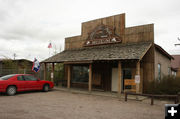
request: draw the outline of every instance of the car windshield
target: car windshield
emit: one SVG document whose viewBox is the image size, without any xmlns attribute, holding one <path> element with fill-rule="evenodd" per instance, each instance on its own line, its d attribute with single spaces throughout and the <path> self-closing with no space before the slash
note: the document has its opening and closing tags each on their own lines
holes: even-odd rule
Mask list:
<svg viewBox="0 0 180 119">
<path fill-rule="evenodd" d="M 16 74 L 10 74 L 12 75 L 8 75 L 0 77 L 0 80 L 7 80 L 15 75 Z"/>
</svg>

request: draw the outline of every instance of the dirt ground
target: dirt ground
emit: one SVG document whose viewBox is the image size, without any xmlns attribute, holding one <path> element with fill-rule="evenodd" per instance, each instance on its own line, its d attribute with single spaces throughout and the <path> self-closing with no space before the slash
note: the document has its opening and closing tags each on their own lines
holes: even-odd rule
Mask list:
<svg viewBox="0 0 180 119">
<path fill-rule="evenodd" d="M 0 119 L 164 119 L 164 105 L 155 105 L 151 106 L 150 103 L 142 102 L 138 101 L 128 100 L 128 102 L 125 102 L 122 100 L 119 101 L 117 98 L 99 96 L 80 94 L 75 94 L 68 92 L 58 91 L 54 90 L 46 93 L 42 92 L 35 92 L 21 93 L 14 96 L 10 96 L 0 95 Z"/>
</svg>

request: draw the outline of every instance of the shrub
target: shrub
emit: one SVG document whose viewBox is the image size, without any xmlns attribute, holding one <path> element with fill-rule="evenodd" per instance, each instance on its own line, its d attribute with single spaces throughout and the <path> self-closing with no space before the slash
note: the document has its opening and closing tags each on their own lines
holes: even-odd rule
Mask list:
<svg viewBox="0 0 180 119">
<path fill-rule="evenodd" d="M 159 80 L 155 80 L 150 82 L 148 82 L 147 89 L 146 93 L 151 94 L 170 94 L 168 95 L 174 94 L 178 94 L 176 93 L 180 92 L 180 77 L 174 77 L 167 76 L 163 77 L 159 82 Z"/>
</svg>

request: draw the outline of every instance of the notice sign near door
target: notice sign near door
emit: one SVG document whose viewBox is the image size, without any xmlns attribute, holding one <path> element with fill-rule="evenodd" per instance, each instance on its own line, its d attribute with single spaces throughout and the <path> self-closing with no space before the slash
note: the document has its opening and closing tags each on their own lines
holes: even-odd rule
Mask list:
<svg viewBox="0 0 180 119">
<path fill-rule="evenodd" d="M 140 83 L 140 75 L 135 75 L 135 83 L 138 84 Z"/>
<path fill-rule="evenodd" d="M 52 71 L 51 74 L 51 79 L 53 79 L 54 75 Z"/>
</svg>

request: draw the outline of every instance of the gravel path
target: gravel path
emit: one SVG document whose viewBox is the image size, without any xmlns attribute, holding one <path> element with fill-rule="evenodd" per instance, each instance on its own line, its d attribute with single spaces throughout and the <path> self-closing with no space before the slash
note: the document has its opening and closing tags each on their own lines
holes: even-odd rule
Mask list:
<svg viewBox="0 0 180 119">
<path fill-rule="evenodd" d="M 164 105 L 156 105 L 152 106 L 148 103 L 136 101 L 128 100 L 128 102 L 120 101 L 116 98 L 99 96 L 89 95 L 77 94 L 73 94 L 68 92 L 58 91 L 51 91 L 46 93 L 42 92 L 37 92 L 21 93 L 14 96 L 10 96 L 0 95 L 0 119 L 164 119 Z"/>
</svg>

